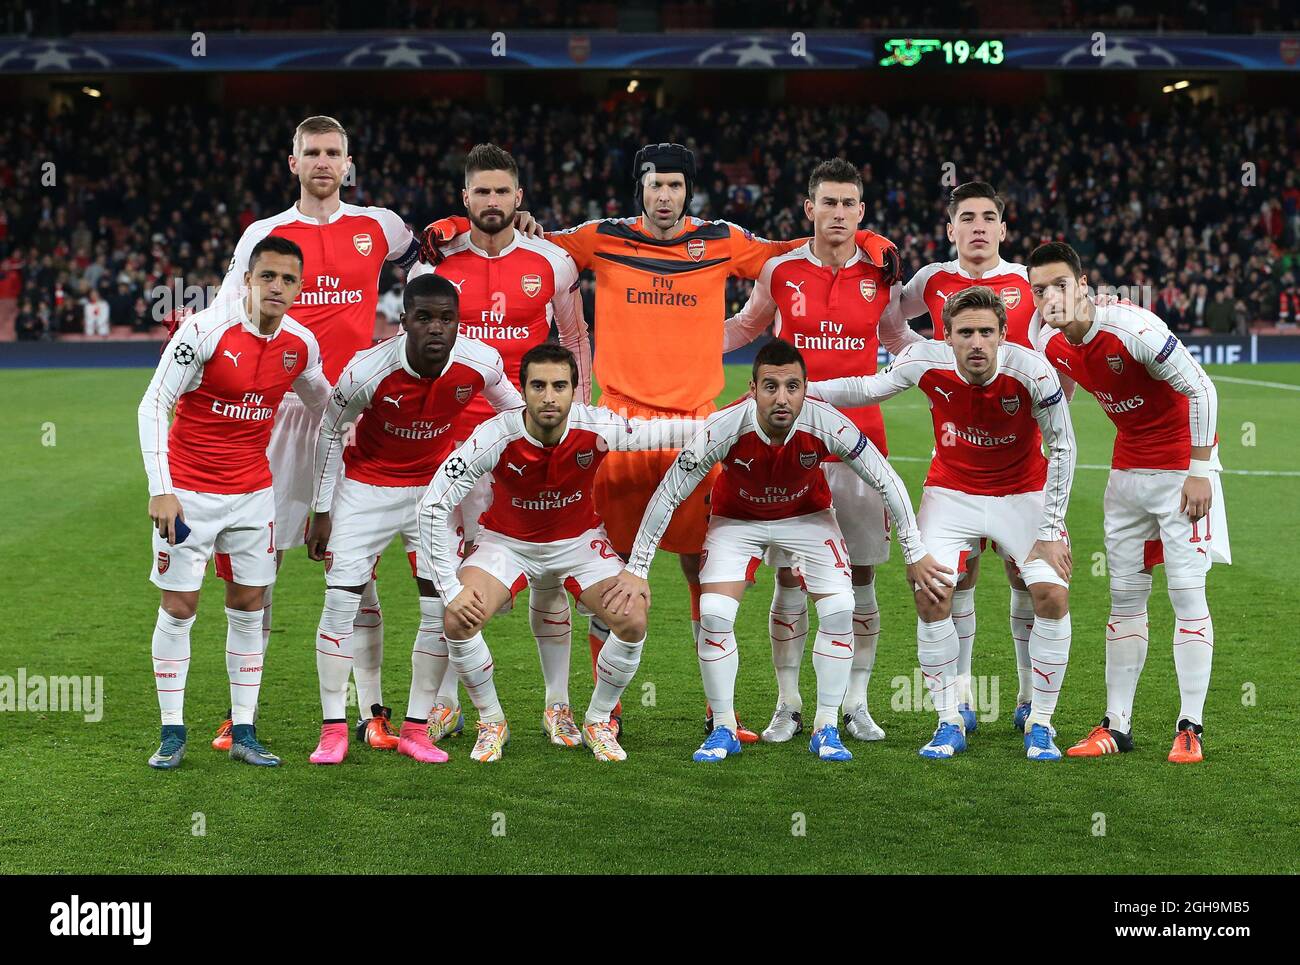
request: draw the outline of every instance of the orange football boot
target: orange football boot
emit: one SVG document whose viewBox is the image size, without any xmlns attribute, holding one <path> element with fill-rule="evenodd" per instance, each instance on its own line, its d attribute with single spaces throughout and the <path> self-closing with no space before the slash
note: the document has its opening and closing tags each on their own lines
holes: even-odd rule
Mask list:
<svg viewBox="0 0 1300 965">
<path fill-rule="evenodd" d="M 214 749 L 223 752 L 229 752 L 232 744 L 232 734 L 233 722 L 230 710 L 228 710 L 226 718 L 220 726 L 211 744 Z"/>
<path fill-rule="evenodd" d="M 358 724 L 357 733 L 358 740 L 367 743 L 373 748 L 381 750 L 395 750 L 400 740 L 399 734 L 391 725 L 391 708 L 376 704 L 371 707 L 372 716 Z"/>
<path fill-rule="evenodd" d="M 1133 746 L 1132 735 L 1109 727 L 1109 720 L 1104 718 L 1100 725 L 1092 729 L 1086 737 L 1067 749 L 1066 756 L 1088 758 L 1132 751 Z"/>
<path fill-rule="evenodd" d="M 1184 719 L 1179 722 L 1179 728 L 1176 734 L 1168 759 L 1171 763 L 1197 763 L 1203 761 L 1204 757 L 1201 727 Z"/>
</svg>

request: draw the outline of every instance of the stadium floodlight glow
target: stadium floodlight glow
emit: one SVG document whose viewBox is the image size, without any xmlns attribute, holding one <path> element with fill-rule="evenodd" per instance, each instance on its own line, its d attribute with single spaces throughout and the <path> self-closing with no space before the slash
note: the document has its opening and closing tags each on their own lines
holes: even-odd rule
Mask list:
<svg viewBox="0 0 1300 965">
<path fill-rule="evenodd" d="M 1190 81 L 1186 80 L 1181 81 L 1177 82 L 1172 87 L 1176 90 L 1181 90 L 1186 88 L 1190 86 Z"/>
<path fill-rule="evenodd" d="M 1164 94 L 1168 94 L 1172 93 L 1175 89 L 1173 85 L 1166 85 L 1162 87 L 1162 91 Z"/>
<path fill-rule="evenodd" d="M 639 81 L 636 79 L 632 79 L 628 84 L 627 88 L 627 92 L 630 94 L 635 92 L 639 85 Z"/>
<path fill-rule="evenodd" d="M 102 96 L 101 90 L 87 86 L 82 86 L 81 92 L 86 95 L 94 98 L 98 98 Z"/>
</svg>

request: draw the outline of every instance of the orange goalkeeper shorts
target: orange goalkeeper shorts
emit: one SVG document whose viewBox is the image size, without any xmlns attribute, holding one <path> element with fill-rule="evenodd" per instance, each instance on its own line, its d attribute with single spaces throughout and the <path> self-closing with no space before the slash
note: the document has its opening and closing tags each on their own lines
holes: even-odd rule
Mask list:
<svg viewBox="0 0 1300 965">
<path fill-rule="evenodd" d="M 675 460 L 677 450 L 637 452 L 609 452 L 597 472 L 594 491 L 595 505 L 614 549 L 626 557 L 630 552 L 644 512 L 653 493 Z M 663 550 L 677 554 L 697 554 L 702 551 L 708 522 L 709 496 L 720 467 L 715 465 L 709 474 L 677 509 L 659 546 Z M 649 407 L 605 391 L 600 400 L 600 405 L 629 418 L 704 417 L 715 411 L 717 406 L 710 403 L 690 412 Z"/>
</svg>

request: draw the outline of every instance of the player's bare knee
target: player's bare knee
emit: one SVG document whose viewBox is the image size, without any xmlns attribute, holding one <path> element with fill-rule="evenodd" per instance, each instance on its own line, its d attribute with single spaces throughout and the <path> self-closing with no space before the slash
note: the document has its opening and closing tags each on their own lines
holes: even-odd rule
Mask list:
<svg viewBox="0 0 1300 965">
<path fill-rule="evenodd" d="M 263 609 L 265 605 L 265 587 L 259 586 L 248 586 L 232 583 L 226 583 L 226 606 L 233 610 L 237 610 L 249 612 Z"/>
<path fill-rule="evenodd" d="M 608 621 L 609 627 L 618 638 L 628 642 L 636 642 L 644 639 L 647 632 L 647 617 L 642 600 L 637 602 L 643 605 L 634 608 L 633 612 L 628 615 L 610 615 Z"/>
<path fill-rule="evenodd" d="M 1028 585 L 1033 602 L 1035 615 L 1050 619 L 1059 619 L 1065 616 L 1069 610 L 1069 592 L 1067 587 L 1052 583 L 1041 582 Z"/>
<path fill-rule="evenodd" d="M 162 591 L 161 607 L 169 616 L 179 620 L 186 620 L 195 616 L 197 608 L 199 593 L 193 592 Z"/>
<path fill-rule="evenodd" d="M 943 620 L 951 615 L 951 589 L 946 587 L 938 591 L 940 600 L 935 601 L 918 591 L 915 595 L 916 609 L 919 618 L 925 622 L 931 623 Z"/>
</svg>

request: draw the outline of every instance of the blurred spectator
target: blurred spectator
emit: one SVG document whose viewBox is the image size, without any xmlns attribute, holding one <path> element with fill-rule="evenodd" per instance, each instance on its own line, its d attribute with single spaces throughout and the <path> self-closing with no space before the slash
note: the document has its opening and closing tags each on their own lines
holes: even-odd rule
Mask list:
<svg viewBox="0 0 1300 965">
<path fill-rule="evenodd" d="M 107 302 L 100 298 L 97 290 L 91 287 L 84 304 L 84 333 L 88 336 L 100 335 L 107 337 L 110 333 L 110 311 Z"/>
<path fill-rule="evenodd" d="M 48 334 L 44 320 L 36 313 L 33 304 L 30 300 L 24 300 L 16 317 L 15 321 L 16 337 L 18 341 L 36 341 L 46 338 Z"/>
</svg>

